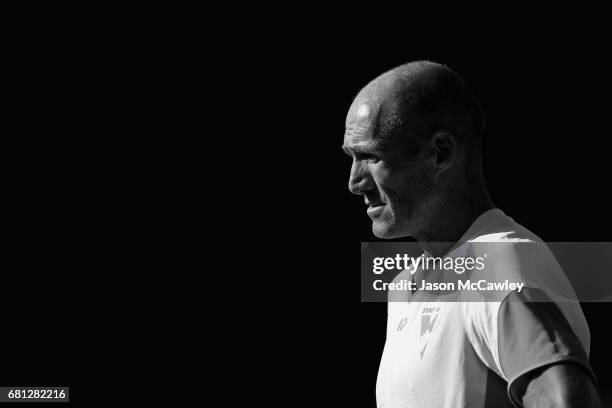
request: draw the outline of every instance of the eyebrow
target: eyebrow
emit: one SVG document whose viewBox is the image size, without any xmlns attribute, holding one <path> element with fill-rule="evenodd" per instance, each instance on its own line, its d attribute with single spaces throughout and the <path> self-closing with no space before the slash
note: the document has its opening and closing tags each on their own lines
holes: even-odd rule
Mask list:
<svg viewBox="0 0 612 408">
<path fill-rule="evenodd" d="M 369 149 L 358 146 L 356 146 L 352 148 L 347 147 L 346 145 L 342 145 L 341 147 L 344 152 L 348 155 L 352 157 L 354 153 L 355 154 L 373 154 L 378 152 L 378 149 L 374 148 L 375 149 Z"/>
</svg>

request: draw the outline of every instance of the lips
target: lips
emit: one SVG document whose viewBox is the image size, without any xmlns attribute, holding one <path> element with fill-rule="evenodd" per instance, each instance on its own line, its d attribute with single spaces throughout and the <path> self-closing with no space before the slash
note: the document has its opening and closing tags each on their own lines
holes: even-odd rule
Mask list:
<svg viewBox="0 0 612 408">
<path fill-rule="evenodd" d="M 373 217 L 378 216 L 382 211 L 384 207 L 384 203 L 377 203 L 375 204 L 369 204 L 367 211 L 368 216 Z"/>
</svg>

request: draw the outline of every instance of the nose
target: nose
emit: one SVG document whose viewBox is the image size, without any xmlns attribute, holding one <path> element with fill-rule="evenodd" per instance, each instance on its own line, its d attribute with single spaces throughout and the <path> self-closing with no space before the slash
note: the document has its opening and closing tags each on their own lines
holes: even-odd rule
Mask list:
<svg viewBox="0 0 612 408">
<path fill-rule="evenodd" d="M 367 167 L 367 164 L 362 161 L 353 160 L 350 173 L 348 187 L 349 191 L 354 194 L 359 195 L 363 194 L 363 192 L 368 190 L 372 188 L 371 185 L 372 184 L 371 175 Z"/>
</svg>

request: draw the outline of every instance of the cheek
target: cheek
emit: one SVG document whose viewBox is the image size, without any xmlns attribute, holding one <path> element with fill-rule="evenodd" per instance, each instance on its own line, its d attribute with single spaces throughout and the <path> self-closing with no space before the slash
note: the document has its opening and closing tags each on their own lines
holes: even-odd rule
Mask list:
<svg viewBox="0 0 612 408">
<path fill-rule="evenodd" d="M 384 164 L 378 164 L 373 166 L 370 170 L 374 180 L 381 190 L 388 190 L 395 191 L 400 190 L 406 185 L 410 178 L 410 173 L 405 170 L 399 170 L 391 168 Z"/>
<path fill-rule="evenodd" d="M 416 206 L 419 202 L 424 200 L 429 196 L 433 189 L 434 183 L 433 175 L 429 173 L 428 169 L 421 167 L 393 173 L 389 172 L 385 179 L 381 179 L 380 188 L 383 194 L 389 197 L 391 203 L 403 208 L 412 207 Z"/>
</svg>

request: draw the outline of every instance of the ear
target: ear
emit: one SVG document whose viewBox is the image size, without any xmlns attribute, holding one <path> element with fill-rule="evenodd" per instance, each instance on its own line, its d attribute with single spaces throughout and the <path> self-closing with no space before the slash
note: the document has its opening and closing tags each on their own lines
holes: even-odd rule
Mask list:
<svg viewBox="0 0 612 408">
<path fill-rule="evenodd" d="M 440 130 L 433 135 L 431 141 L 434 152 L 435 165 L 436 167 L 438 176 L 449 169 L 457 159 L 457 142 L 453 133 L 446 130 Z"/>
</svg>

